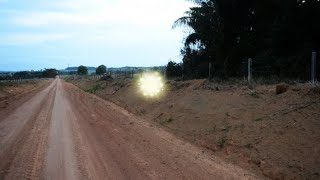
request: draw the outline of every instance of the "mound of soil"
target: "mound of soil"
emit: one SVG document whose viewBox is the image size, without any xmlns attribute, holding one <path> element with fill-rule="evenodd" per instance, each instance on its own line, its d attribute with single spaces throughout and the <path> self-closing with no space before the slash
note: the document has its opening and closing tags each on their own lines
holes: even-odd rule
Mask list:
<svg viewBox="0 0 320 180">
<path fill-rule="evenodd" d="M 36 79 L 38 80 L 29 80 L 14 82 L 4 82 L 0 83 L 0 108 L 4 109 L 8 107 L 11 103 L 24 96 L 24 95 L 29 93 L 39 88 L 44 86 L 52 80 L 48 80 L 40 79 L 42 80 Z"/>
<path fill-rule="evenodd" d="M 285 84 L 280 84 L 276 86 L 276 94 L 281 94 L 287 92 L 289 88 L 289 85 Z"/>
<path fill-rule="evenodd" d="M 177 81 L 166 81 L 166 86 L 161 95 L 155 98 L 147 98 L 142 96 L 135 80 L 115 80 L 111 82 L 106 82 L 104 87 L 93 93 L 123 107 L 134 113 L 140 115 L 155 122 L 175 135 L 188 141 L 211 150 L 227 161 L 247 169 L 263 177 L 274 179 L 320 179 L 320 110 L 320 94 L 309 92 L 311 87 L 307 84 L 291 85 L 290 92 L 287 85 L 257 85 L 253 91 L 244 85 L 217 84 L 203 80 Z M 97 82 L 90 80 L 76 80 L 71 82 L 83 89 L 94 86 Z M 279 96 L 273 91 L 276 89 L 283 94 Z"/>
</svg>

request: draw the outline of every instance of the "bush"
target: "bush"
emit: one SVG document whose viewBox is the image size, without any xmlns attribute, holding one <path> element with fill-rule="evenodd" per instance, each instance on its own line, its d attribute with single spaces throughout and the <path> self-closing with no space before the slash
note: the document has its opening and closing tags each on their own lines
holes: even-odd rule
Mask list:
<svg viewBox="0 0 320 180">
<path fill-rule="evenodd" d="M 88 70 L 87 67 L 81 65 L 81 66 L 78 67 L 77 74 L 80 75 L 87 75 L 88 74 Z"/>
<path fill-rule="evenodd" d="M 46 78 L 55 78 L 58 74 L 57 70 L 55 69 L 46 69 L 42 72 L 42 76 Z"/>
<path fill-rule="evenodd" d="M 107 69 L 106 71 L 106 66 L 102 65 L 101 64 L 98 68 L 97 66 L 96 73 L 98 75 L 104 75 L 102 74 L 106 73 Z"/>
<path fill-rule="evenodd" d="M 95 93 L 97 90 L 102 89 L 104 88 L 99 84 L 97 84 L 92 87 L 86 90 L 86 92 L 93 93 Z"/>
<path fill-rule="evenodd" d="M 289 89 L 289 85 L 283 83 L 276 86 L 276 94 L 281 94 L 285 92 Z"/>
<path fill-rule="evenodd" d="M 182 68 L 181 64 L 178 64 L 173 61 L 169 61 L 166 68 L 166 76 L 169 77 L 181 77 L 182 75 Z"/>
</svg>

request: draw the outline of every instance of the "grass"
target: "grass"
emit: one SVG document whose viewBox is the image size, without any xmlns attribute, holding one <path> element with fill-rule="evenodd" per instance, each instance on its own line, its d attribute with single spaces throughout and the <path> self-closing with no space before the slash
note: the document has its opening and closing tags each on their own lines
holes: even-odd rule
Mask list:
<svg viewBox="0 0 320 180">
<path fill-rule="evenodd" d="M 174 121 L 174 119 L 173 118 L 170 118 L 166 119 L 162 121 L 160 121 L 160 124 L 163 125 L 168 124 Z"/>
<path fill-rule="evenodd" d="M 259 98 L 259 97 L 258 93 L 254 90 L 255 91 L 252 91 L 248 94 L 251 96 L 255 98 Z"/>
<path fill-rule="evenodd" d="M 252 149 L 253 148 L 252 144 L 249 143 L 244 146 L 245 147 L 248 149 Z"/>
<path fill-rule="evenodd" d="M 16 81 L 18 80 L 13 80 L 2 82 L 0 82 L 0 86 L 12 86 L 26 84 L 36 84 L 38 80 L 39 81 L 43 80 L 41 79 L 26 79 L 28 80 L 24 80 L 18 81 L 20 80 Z"/>
<path fill-rule="evenodd" d="M 225 145 L 226 141 L 226 137 L 224 136 L 225 137 L 220 137 L 216 142 L 216 144 L 223 148 Z"/>
<path fill-rule="evenodd" d="M 258 122 L 264 120 L 261 118 L 257 118 L 252 121 Z"/>
<path fill-rule="evenodd" d="M 227 133 L 232 126 L 227 122 L 225 122 L 224 127 L 223 125 L 222 131 L 227 131 Z"/>
<path fill-rule="evenodd" d="M 64 78 L 64 81 L 69 82 L 73 81 L 72 80 L 71 78 Z"/>
<path fill-rule="evenodd" d="M 233 127 L 237 128 L 244 129 L 245 127 L 244 123 L 240 123 L 242 124 L 238 124 Z"/>
<path fill-rule="evenodd" d="M 92 87 L 84 91 L 91 93 L 95 93 L 98 89 L 99 90 L 104 88 L 99 84 L 97 84 Z"/>
<path fill-rule="evenodd" d="M 214 133 L 216 130 L 216 124 L 214 127 L 210 128 L 209 128 L 205 130 L 207 135 L 210 134 Z"/>
<path fill-rule="evenodd" d="M 240 126 L 241 129 L 245 128 L 245 126 L 243 122 Z"/>
</svg>

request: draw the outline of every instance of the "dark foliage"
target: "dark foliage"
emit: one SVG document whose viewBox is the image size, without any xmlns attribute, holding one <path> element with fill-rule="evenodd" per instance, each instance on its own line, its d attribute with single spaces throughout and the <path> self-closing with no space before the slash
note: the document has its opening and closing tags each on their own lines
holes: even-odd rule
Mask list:
<svg viewBox="0 0 320 180">
<path fill-rule="evenodd" d="M 106 73 L 107 69 L 106 66 L 102 65 L 101 64 L 98 68 L 97 66 L 96 73 L 98 75 L 104 75 L 102 74 Z"/>
<path fill-rule="evenodd" d="M 80 75 L 88 75 L 88 71 L 87 67 L 86 67 L 82 65 L 78 67 L 77 74 Z"/>
<path fill-rule="evenodd" d="M 166 68 L 166 76 L 170 78 L 171 77 L 180 77 L 182 74 L 182 68 L 181 64 L 178 64 L 172 61 L 169 61 Z"/>
<path fill-rule="evenodd" d="M 181 51 L 183 58 L 184 73 L 192 77 L 206 77 L 208 73 L 208 63 L 212 63 L 214 76 L 226 77 L 237 76 L 243 76 L 245 67 L 244 63 L 249 58 L 253 58 L 253 65 L 254 73 L 263 76 L 273 76 L 295 78 L 308 78 L 310 71 L 310 61 L 311 51 L 320 51 L 320 23 L 318 23 L 320 16 L 320 2 L 317 0 L 286 0 L 282 1 L 272 0 L 193 0 L 197 5 L 186 12 L 184 17 L 182 17 L 175 22 L 173 27 L 184 25 L 191 29 L 192 32 L 185 39 L 185 44 Z"/>
<path fill-rule="evenodd" d="M 42 77 L 47 78 L 54 78 L 58 75 L 58 71 L 55 69 L 45 69 L 42 73 Z"/>
<path fill-rule="evenodd" d="M 13 73 L 14 74 L 9 73 L 1 74 L 0 76 L 0 80 L 14 80 L 27 79 L 31 79 L 48 78 L 54 78 L 58 75 L 58 71 L 55 69 L 46 69 L 43 71 L 21 71 Z"/>
<path fill-rule="evenodd" d="M 22 71 L 14 73 L 12 77 L 14 78 L 12 79 L 29 79 L 42 78 L 42 72 L 40 71 Z"/>
</svg>

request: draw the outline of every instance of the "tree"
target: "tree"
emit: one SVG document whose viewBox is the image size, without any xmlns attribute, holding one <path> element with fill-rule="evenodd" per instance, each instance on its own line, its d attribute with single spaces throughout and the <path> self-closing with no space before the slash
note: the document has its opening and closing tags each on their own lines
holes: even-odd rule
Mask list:
<svg viewBox="0 0 320 180">
<path fill-rule="evenodd" d="M 58 71 L 55 69 L 46 69 L 42 72 L 42 76 L 46 78 L 54 78 L 58 75 Z"/>
<path fill-rule="evenodd" d="M 31 79 L 32 77 L 32 76 L 31 72 L 27 71 L 19 71 L 21 72 L 17 72 L 13 74 L 13 78 L 16 79 Z"/>
<path fill-rule="evenodd" d="M 77 74 L 80 75 L 87 75 L 88 74 L 88 70 L 87 67 L 84 66 L 82 65 L 78 67 Z"/>
<path fill-rule="evenodd" d="M 99 68 L 96 69 L 96 74 L 99 75 L 104 75 L 102 74 L 106 73 L 107 70 L 105 65 L 101 65 L 97 67 Z"/>
<path fill-rule="evenodd" d="M 187 10 L 184 16 L 175 21 L 173 27 L 182 26 L 186 26 L 190 33 L 186 36 L 182 50 L 183 60 L 184 74 L 191 77 L 204 77 L 208 72 L 208 64 L 212 63 L 215 75 L 223 77 L 238 76 L 242 76 L 243 65 L 243 61 L 249 58 L 253 58 L 262 68 L 269 67 L 267 74 L 275 74 L 293 77 L 293 75 L 301 75 L 308 76 L 308 71 L 310 55 L 312 50 L 320 51 L 320 24 L 316 23 L 320 16 L 320 0 L 287 0 L 283 1 L 273 0 L 262 0 L 258 1 L 250 0 L 190 0 L 198 5 Z M 261 71 L 267 71 L 263 69 Z"/>
<path fill-rule="evenodd" d="M 169 61 L 166 68 L 166 76 L 169 77 L 181 77 L 182 75 L 182 69 L 181 65 L 176 63 L 173 61 Z"/>
</svg>

